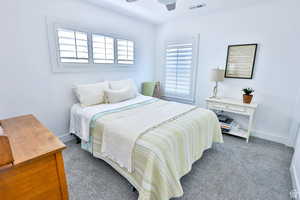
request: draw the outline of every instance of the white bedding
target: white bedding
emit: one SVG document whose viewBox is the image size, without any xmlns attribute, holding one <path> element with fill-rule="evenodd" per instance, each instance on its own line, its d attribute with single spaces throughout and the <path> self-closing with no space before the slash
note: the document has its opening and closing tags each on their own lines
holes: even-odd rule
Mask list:
<svg viewBox="0 0 300 200">
<path fill-rule="evenodd" d="M 134 104 L 143 102 L 154 98 L 146 96 L 140 95 L 139 94 L 136 98 L 132 99 L 126 101 L 113 104 L 101 104 L 93 106 L 87 107 L 83 107 L 79 105 L 81 104 L 74 104 L 71 109 L 70 124 L 70 133 L 74 133 L 77 136 L 84 141 L 88 142 L 89 141 L 90 131 L 90 123 L 93 116 L 98 113 L 120 108 Z"/>
<path fill-rule="evenodd" d="M 139 200 L 156 200 L 169 199 L 175 197 L 179 197 L 183 195 L 183 190 L 179 179 L 190 171 L 193 163 L 200 158 L 205 150 L 211 148 L 212 142 L 223 142 L 220 125 L 216 116 L 213 112 L 204 109 L 198 108 L 173 120 L 148 131 L 139 138 L 136 142 L 133 153 L 134 163 L 134 170 L 131 174 L 127 169 L 121 167 L 118 163 L 111 159 L 103 156 L 102 151 L 104 132 L 103 124 L 101 120 L 114 120 L 116 114 L 132 116 L 132 113 L 139 113 L 138 109 L 141 107 L 121 112 L 107 115 L 96 121 L 96 126 L 92 128 L 90 133 L 89 126 L 94 123 L 93 115 L 98 112 L 107 111 L 120 108 L 145 101 L 152 101 L 150 97 L 138 96 L 137 98 L 120 103 L 107 105 L 100 105 L 91 107 L 83 108 L 78 105 L 73 105 L 71 113 L 71 118 L 70 131 L 82 138 L 85 131 L 85 136 L 89 142 L 82 142 L 82 148 L 88 151 L 94 156 L 107 162 L 130 182 L 139 192 Z"/>
<path fill-rule="evenodd" d="M 126 168 L 128 172 L 133 172 L 134 168 L 133 163 L 133 152 L 136 142 L 140 136 L 152 129 L 153 129 L 167 122 L 172 121 L 176 118 L 197 108 L 195 106 L 173 102 L 154 99 L 156 100 L 145 105 L 140 106 L 133 109 L 125 110 L 111 114 L 107 117 L 100 115 L 101 117 L 94 119 L 103 126 L 103 136 L 101 153 L 105 156 L 113 160 L 118 163 L 121 167 Z"/>
</svg>

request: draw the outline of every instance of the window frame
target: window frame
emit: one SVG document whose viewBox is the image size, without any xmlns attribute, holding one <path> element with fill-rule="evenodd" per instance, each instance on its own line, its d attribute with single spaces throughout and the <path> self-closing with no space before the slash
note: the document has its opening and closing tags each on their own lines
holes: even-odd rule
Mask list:
<svg viewBox="0 0 300 200">
<path fill-rule="evenodd" d="M 76 72 L 82 72 L 105 71 L 111 71 L 123 69 L 126 70 L 136 70 L 136 58 L 134 64 L 117 64 L 116 55 L 117 50 L 116 45 L 116 39 L 122 39 L 132 41 L 134 42 L 134 55 L 136 55 L 136 41 L 130 36 L 124 36 L 117 34 L 111 34 L 106 31 L 102 31 L 96 28 L 88 28 L 77 23 L 72 23 L 68 21 L 64 21 L 56 18 L 50 17 L 46 17 L 47 35 L 49 52 L 50 56 L 50 63 L 52 67 L 52 71 L 55 73 Z M 60 60 L 58 38 L 57 29 L 63 29 L 77 31 L 82 32 L 86 32 L 88 39 L 88 57 L 89 55 L 88 63 L 61 63 Z M 92 38 L 92 34 L 96 34 L 114 38 L 115 47 L 114 51 L 115 55 L 114 59 L 114 63 L 94 63 L 93 59 Z"/>
<path fill-rule="evenodd" d="M 115 56 L 115 60 L 116 64 L 121 65 L 121 66 L 124 65 L 131 65 L 129 66 L 135 65 L 136 61 L 136 44 L 134 40 L 127 39 L 121 38 L 115 38 L 115 48 L 116 46 L 115 51 L 116 55 Z M 118 47 L 118 40 L 123 40 L 128 42 L 128 41 L 133 43 L 133 64 L 131 64 L 117 63 L 119 62 Z M 130 60 L 122 60 L 125 61 L 132 61 Z M 127 47 L 128 49 L 128 46 Z"/>
<path fill-rule="evenodd" d="M 89 40 L 89 34 L 88 32 L 74 29 L 66 28 L 56 28 L 55 32 L 56 36 L 57 56 L 57 62 L 59 62 L 61 64 L 89 64 L 90 62 Z M 64 58 L 62 59 L 67 59 L 69 58 L 63 57 L 61 57 L 60 52 L 61 51 L 59 42 L 59 38 L 58 33 L 59 29 L 68 31 L 72 31 L 76 34 L 76 32 L 86 33 L 87 37 L 87 42 L 88 56 L 88 60 L 87 58 L 88 63 L 72 62 L 61 62 L 61 59 Z M 77 47 L 76 40 L 76 36 L 74 37 L 75 41 L 76 55 L 77 53 Z M 75 59 L 79 59 L 77 58 L 72 58 Z"/>
<path fill-rule="evenodd" d="M 166 41 L 164 46 L 163 53 L 163 61 L 164 59 L 163 66 L 163 79 L 162 84 L 163 88 L 163 97 L 164 99 L 176 101 L 184 103 L 193 104 L 195 103 L 196 97 L 195 99 L 197 86 L 196 84 L 197 80 L 198 68 L 198 62 L 199 54 L 198 56 L 199 48 L 199 36 L 197 37 L 188 38 L 169 40 L 171 41 Z M 190 94 L 188 95 L 174 95 L 166 93 L 165 89 L 166 81 L 166 71 L 167 59 L 166 52 L 168 48 L 169 45 L 179 45 L 182 44 L 192 44 L 192 50 L 191 79 L 190 81 L 191 85 L 190 90 Z"/>
<path fill-rule="evenodd" d="M 91 47 L 92 53 L 91 51 L 92 57 L 92 64 L 99 65 L 115 65 L 116 63 L 116 38 L 110 35 L 104 34 L 99 33 L 91 32 Z M 113 63 L 95 63 L 94 56 L 93 38 L 93 35 L 98 35 L 100 36 L 112 38 L 114 42 L 114 56 Z"/>
</svg>

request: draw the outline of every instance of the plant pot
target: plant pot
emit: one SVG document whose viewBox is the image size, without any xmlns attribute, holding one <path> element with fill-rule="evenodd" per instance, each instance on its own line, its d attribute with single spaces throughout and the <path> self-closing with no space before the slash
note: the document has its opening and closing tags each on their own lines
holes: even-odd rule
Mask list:
<svg viewBox="0 0 300 200">
<path fill-rule="evenodd" d="M 243 97 L 243 102 L 246 104 L 250 104 L 252 100 L 253 96 L 254 95 L 248 95 L 244 94 Z"/>
</svg>

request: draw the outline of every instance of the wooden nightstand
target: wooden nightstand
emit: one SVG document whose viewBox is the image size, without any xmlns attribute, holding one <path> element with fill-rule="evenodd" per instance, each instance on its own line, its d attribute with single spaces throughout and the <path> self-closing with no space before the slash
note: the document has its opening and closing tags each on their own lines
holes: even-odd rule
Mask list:
<svg viewBox="0 0 300 200">
<path fill-rule="evenodd" d="M 212 110 L 221 111 L 238 114 L 242 115 L 249 116 L 249 120 L 248 127 L 247 129 L 243 129 L 241 128 L 235 131 L 230 131 L 228 134 L 234 135 L 240 137 L 245 138 L 248 143 L 249 139 L 253 122 L 254 114 L 258 105 L 259 104 L 253 103 L 249 104 L 245 104 L 240 100 L 228 98 L 206 98 L 207 108 Z"/>
</svg>

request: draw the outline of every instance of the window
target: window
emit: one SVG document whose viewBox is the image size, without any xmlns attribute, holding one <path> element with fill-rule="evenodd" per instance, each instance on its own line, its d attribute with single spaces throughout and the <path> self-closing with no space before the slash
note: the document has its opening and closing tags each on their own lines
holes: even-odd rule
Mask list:
<svg viewBox="0 0 300 200">
<path fill-rule="evenodd" d="M 120 64 L 134 64 L 134 42 L 132 41 L 127 40 L 117 39 L 117 63 Z"/>
<path fill-rule="evenodd" d="M 92 34 L 93 55 L 93 59 L 94 63 L 111 64 L 115 63 L 114 62 L 115 57 L 114 54 L 114 40 L 112 37 L 108 37 L 96 34 Z"/>
<path fill-rule="evenodd" d="M 183 43 L 181 44 L 171 44 L 167 45 L 165 57 L 166 60 L 165 65 L 165 72 L 164 91 L 166 97 L 170 97 L 177 98 L 190 101 L 193 101 L 194 97 L 194 86 L 193 81 L 194 83 L 193 50 L 193 43 Z"/>
<path fill-rule="evenodd" d="M 89 61 L 88 48 L 88 44 L 87 33 L 83 32 L 76 31 L 64 29 L 57 29 L 58 40 L 59 48 L 59 54 L 60 62 L 65 63 L 88 63 Z"/>
<path fill-rule="evenodd" d="M 117 33 L 104 33 L 98 32 L 99 27 L 95 29 L 85 28 L 79 24 L 73 25 L 64 21 L 59 22 L 58 18 L 47 17 L 46 21 L 47 25 L 50 60 L 53 72 L 83 72 L 100 71 L 104 69 L 109 70 L 124 67 L 130 67 L 134 66 L 135 60 L 135 43 L 124 36 L 120 35 Z"/>
</svg>

